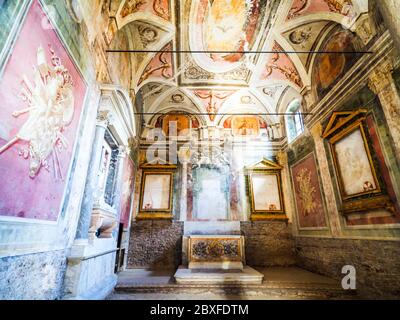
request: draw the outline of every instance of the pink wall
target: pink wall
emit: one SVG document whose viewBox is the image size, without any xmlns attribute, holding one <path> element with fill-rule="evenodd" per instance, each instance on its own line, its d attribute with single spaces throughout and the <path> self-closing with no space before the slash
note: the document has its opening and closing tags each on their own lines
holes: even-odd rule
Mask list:
<svg viewBox="0 0 400 320">
<path fill-rule="evenodd" d="M 121 199 L 121 215 L 120 222 L 123 223 L 125 228 L 129 226 L 129 219 L 132 199 L 135 179 L 134 180 L 135 174 L 134 165 L 131 159 L 127 157 L 124 164 L 124 171 Z"/>
<path fill-rule="evenodd" d="M 0 101 L 2 102 L 0 110 L 0 147 L 3 146 L 17 134 L 28 118 L 30 114 L 24 114 L 16 118 L 11 115 L 14 111 L 27 108 L 28 104 L 20 96 L 24 74 L 34 85 L 34 73 L 33 66 L 37 66 L 37 56 L 38 48 L 42 46 L 46 55 L 47 61 L 51 66 L 51 54 L 49 50 L 49 45 L 54 50 L 56 55 L 60 58 L 61 63 L 69 72 L 73 80 L 74 110 L 72 121 L 67 125 L 62 133 L 68 141 L 68 147 L 57 153 L 60 165 L 60 174 L 63 178 L 56 178 L 54 174 L 56 167 L 53 163 L 54 150 L 48 158 L 48 168 L 42 167 L 34 178 L 29 177 L 29 167 L 30 159 L 25 159 L 21 153 L 21 149 L 27 149 L 29 143 L 21 140 L 0 154 L 0 215 L 45 220 L 56 221 L 60 212 L 60 208 L 77 133 L 84 98 L 86 90 L 86 86 L 54 30 L 52 30 L 39 3 L 35 0 L 28 13 L 20 34 L 17 40 L 11 56 L 5 68 L 3 76 L 0 80 Z"/>
</svg>

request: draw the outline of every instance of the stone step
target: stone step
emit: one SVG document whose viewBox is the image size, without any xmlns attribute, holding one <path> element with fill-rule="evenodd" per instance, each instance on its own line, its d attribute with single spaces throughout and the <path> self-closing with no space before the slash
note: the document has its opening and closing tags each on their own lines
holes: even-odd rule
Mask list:
<svg viewBox="0 0 400 320">
<path fill-rule="evenodd" d="M 239 284 L 261 284 L 263 280 L 264 275 L 249 266 L 245 266 L 242 270 L 194 270 L 190 269 L 180 266 L 174 276 L 175 279 L 178 284 Z"/>
<path fill-rule="evenodd" d="M 136 298 L 153 300 L 162 299 L 185 299 L 196 299 L 201 300 L 209 298 L 212 299 L 230 299 L 234 300 L 259 299 L 267 300 L 272 299 L 283 299 L 287 300 L 296 299 L 310 299 L 317 300 L 340 299 L 354 299 L 357 297 L 355 293 L 345 293 L 341 290 L 322 288 L 305 288 L 257 287 L 243 287 L 226 285 L 222 286 L 203 286 L 199 285 L 185 286 L 152 286 L 129 288 L 116 288 L 110 299 L 120 299 L 129 300 L 131 295 Z"/>
<path fill-rule="evenodd" d="M 358 297 L 356 291 L 346 291 L 341 288 L 340 282 L 296 268 L 270 268 L 265 270 L 259 270 L 264 276 L 263 282 L 258 284 L 240 283 L 177 283 L 174 278 L 172 273 L 156 273 L 151 276 L 144 271 L 134 272 L 135 278 L 129 272 L 121 276 L 119 282 L 115 288 L 113 295 L 108 298 L 113 299 L 153 299 L 157 300 L 172 299 L 196 299 L 200 300 L 205 299 L 266 299 L 354 299 Z"/>
<path fill-rule="evenodd" d="M 286 284 L 270 282 L 266 282 L 262 284 L 192 284 L 180 284 L 176 283 L 159 285 L 138 285 L 134 286 L 124 285 L 119 285 L 115 288 L 114 293 L 119 294 L 167 294 L 171 296 L 184 294 L 189 295 L 204 295 L 211 294 L 215 295 L 247 298 L 262 297 L 279 297 L 283 299 L 350 299 L 356 297 L 356 292 L 353 291 L 349 292 L 335 286 L 331 286 L 312 284 Z"/>
</svg>

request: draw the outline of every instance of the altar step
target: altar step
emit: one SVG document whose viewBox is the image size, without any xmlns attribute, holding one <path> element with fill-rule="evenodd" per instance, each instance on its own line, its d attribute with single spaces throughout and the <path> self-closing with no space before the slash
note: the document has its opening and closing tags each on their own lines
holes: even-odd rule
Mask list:
<svg viewBox="0 0 400 320">
<path fill-rule="evenodd" d="M 139 300 L 143 299 L 156 300 L 179 300 L 183 299 L 192 300 L 244 300 L 269 299 L 273 300 L 280 299 L 353 299 L 357 296 L 355 292 L 346 291 L 341 288 L 340 282 L 323 276 L 318 275 L 296 267 L 288 268 L 271 268 L 257 269 L 264 275 L 264 279 L 261 284 L 227 283 L 213 284 L 197 283 L 177 283 L 174 278 L 174 271 L 129 270 L 121 273 L 119 276 L 119 280 L 113 294 L 107 298 L 111 300 Z"/>
<path fill-rule="evenodd" d="M 190 269 L 180 266 L 174 276 L 175 279 L 178 284 L 230 284 L 234 285 L 247 284 L 262 284 L 264 276 L 263 274 L 248 266 L 246 266 L 241 270 L 215 270 L 211 269 L 207 270 L 198 270 Z"/>
</svg>

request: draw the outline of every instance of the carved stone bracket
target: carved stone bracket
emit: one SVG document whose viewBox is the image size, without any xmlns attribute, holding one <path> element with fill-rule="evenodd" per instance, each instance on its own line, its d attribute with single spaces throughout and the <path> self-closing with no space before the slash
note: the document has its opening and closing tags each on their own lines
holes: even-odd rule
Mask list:
<svg viewBox="0 0 400 320">
<path fill-rule="evenodd" d="M 117 226 L 117 219 L 116 214 L 100 208 L 95 208 L 92 214 L 91 223 L 89 231 L 89 239 L 93 240 L 96 238 L 96 234 L 99 230 L 100 232 L 99 238 L 111 238 L 113 232 Z"/>
</svg>

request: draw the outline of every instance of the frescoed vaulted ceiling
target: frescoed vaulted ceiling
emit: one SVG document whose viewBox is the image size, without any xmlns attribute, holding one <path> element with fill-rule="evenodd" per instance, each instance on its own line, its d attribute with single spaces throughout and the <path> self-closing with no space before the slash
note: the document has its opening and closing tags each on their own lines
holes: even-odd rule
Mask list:
<svg viewBox="0 0 400 320">
<path fill-rule="evenodd" d="M 360 0 L 121 0 L 115 16 L 118 29 L 109 48 L 115 50 L 120 49 L 152 52 L 131 52 L 128 59 L 123 55 L 125 71 L 130 73 L 129 86 L 135 96 L 140 90 L 144 99 L 144 110 L 155 110 L 163 107 L 162 103 L 178 107 L 187 102 L 197 110 L 209 114 L 203 121 L 216 124 L 218 111 L 238 110 L 237 106 L 228 106 L 224 104 L 233 103 L 231 97 L 240 92 L 264 105 L 264 112 L 269 113 L 278 112 L 284 94 L 296 92 L 299 96 L 311 88 L 314 80 L 313 69 L 317 55 L 309 52 L 321 50 L 325 40 L 340 28 L 354 33 L 364 13 L 368 12 L 368 1 Z M 154 97 L 159 95 L 165 95 L 160 100 Z M 124 45 L 121 38 L 128 38 Z M 109 55 L 117 55 L 121 53 L 109 53 Z"/>
</svg>

